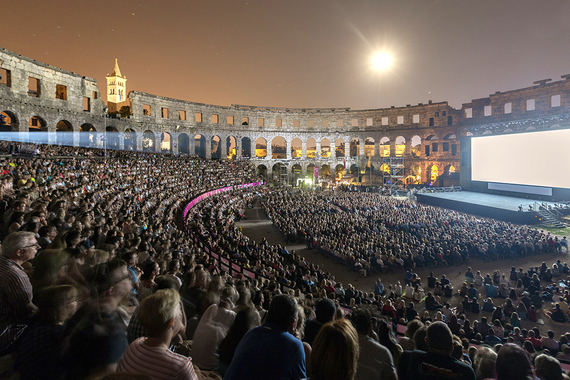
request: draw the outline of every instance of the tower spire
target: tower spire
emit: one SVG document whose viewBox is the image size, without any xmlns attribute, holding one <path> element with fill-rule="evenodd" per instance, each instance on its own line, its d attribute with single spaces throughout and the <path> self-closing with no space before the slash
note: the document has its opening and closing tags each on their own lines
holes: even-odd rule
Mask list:
<svg viewBox="0 0 570 380">
<path fill-rule="evenodd" d="M 113 71 L 111 75 L 112 76 L 122 77 L 120 69 L 118 64 L 118 60 L 116 59 L 115 58 L 115 63 Z"/>
</svg>

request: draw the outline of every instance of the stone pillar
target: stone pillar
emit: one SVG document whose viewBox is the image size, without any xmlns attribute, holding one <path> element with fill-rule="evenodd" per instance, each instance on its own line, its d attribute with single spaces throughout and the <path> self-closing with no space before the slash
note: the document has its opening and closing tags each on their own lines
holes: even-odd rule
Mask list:
<svg viewBox="0 0 570 380">
<path fill-rule="evenodd" d="M 221 137 L 220 138 L 220 157 L 223 161 L 224 160 L 228 158 L 228 147 L 227 136 L 225 139 Z"/>
<path fill-rule="evenodd" d="M 316 143 L 316 158 L 318 159 L 322 157 L 321 150 L 321 143 L 322 142 L 318 141 Z"/>
<path fill-rule="evenodd" d="M 143 140 L 142 142 L 143 137 L 143 133 L 141 132 L 134 132 L 136 136 L 136 150 L 139 151 L 143 151 Z"/>
<path fill-rule="evenodd" d="M 291 155 L 291 151 L 290 147 L 291 145 L 286 139 L 285 141 L 286 159 L 289 160 L 291 160 L 292 156 Z"/>
<path fill-rule="evenodd" d="M 124 132 L 120 132 L 118 133 L 119 145 L 119 150 L 123 151 L 125 149 L 124 146 Z"/>
<path fill-rule="evenodd" d="M 344 157 L 346 158 L 350 158 L 350 142 L 347 142 L 345 141 Z"/>
<path fill-rule="evenodd" d="M 236 159 L 238 159 L 242 157 L 242 143 L 241 138 L 236 137 Z"/>
<path fill-rule="evenodd" d="M 302 154 L 301 158 L 307 158 L 307 145 L 306 141 L 302 141 Z"/>
<path fill-rule="evenodd" d="M 336 159 L 335 144 L 334 140 L 333 142 L 332 140 L 330 143 L 330 158 L 332 159 Z"/>
<path fill-rule="evenodd" d="M 75 147 L 79 147 L 79 131 L 74 131 L 72 132 L 72 136 L 73 146 Z"/>
<path fill-rule="evenodd" d="M 179 151 L 178 143 L 178 139 L 179 133 L 170 133 L 171 139 L 171 153 L 175 155 L 178 155 Z"/>
<path fill-rule="evenodd" d="M 153 144 L 154 152 L 160 153 L 162 151 L 161 148 L 161 140 L 162 142 L 161 136 L 161 132 L 154 132 L 154 142 Z"/>
<path fill-rule="evenodd" d="M 395 145 L 396 147 L 395 141 L 391 140 L 390 143 L 390 157 L 395 157 Z"/>
<path fill-rule="evenodd" d="M 206 137 L 205 140 L 205 158 L 210 159 L 211 159 L 211 153 L 212 141 L 211 137 Z"/>
<path fill-rule="evenodd" d="M 195 135 L 191 135 L 193 136 L 189 138 L 189 144 L 188 149 L 189 155 L 194 155 L 196 154 L 195 147 L 195 138 L 194 140 Z"/>
<path fill-rule="evenodd" d="M 359 139 L 359 153 L 357 153 L 361 156 L 364 156 L 365 152 L 365 140 Z"/>
</svg>

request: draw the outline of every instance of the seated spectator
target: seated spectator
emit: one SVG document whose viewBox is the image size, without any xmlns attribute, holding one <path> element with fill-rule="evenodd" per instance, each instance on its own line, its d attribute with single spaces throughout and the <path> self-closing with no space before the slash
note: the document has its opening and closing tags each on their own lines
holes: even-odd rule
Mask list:
<svg viewBox="0 0 570 380">
<path fill-rule="evenodd" d="M 495 363 L 497 355 L 492 349 L 483 346 L 478 348 L 475 356 L 473 362 L 473 366 L 477 379 L 494 378 L 495 374 Z"/>
<path fill-rule="evenodd" d="M 499 337 L 495 336 L 495 333 L 493 329 L 489 329 L 488 332 L 487 336 L 485 338 L 484 342 L 489 345 L 493 347 L 494 346 L 501 343 L 501 339 Z"/>
<path fill-rule="evenodd" d="M 388 349 L 370 337 L 372 330 L 372 317 L 370 311 L 365 309 L 357 309 L 351 316 L 351 320 L 358 334 L 358 342 L 360 351 L 356 376 L 356 380 L 380 379 L 389 379 L 396 380 L 397 377 L 392 355 Z M 416 326 L 422 326 L 421 322 L 414 320 L 408 324 L 408 330 L 411 323 L 413 331 L 417 331 Z"/>
<path fill-rule="evenodd" d="M 220 361 L 219 371 L 222 376 L 224 375 L 232 360 L 236 349 L 243 336 L 251 329 L 259 325 L 260 324 L 259 315 L 255 309 L 251 308 L 245 308 L 238 312 L 234 321 L 227 334 L 220 344 L 218 352 L 219 354 L 219 363 Z"/>
<path fill-rule="evenodd" d="M 497 296 L 497 286 L 496 286 L 492 284 L 487 284 L 485 285 L 486 291 L 486 296 L 490 298 L 496 298 Z"/>
<path fill-rule="evenodd" d="M 60 285 L 46 288 L 40 294 L 37 301 L 39 312 L 33 319 L 18 347 L 18 353 L 15 366 L 22 380 L 45 379 L 58 379 L 63 373 L 62 353 L 63 341 L 65 337 L 65 322 L 76 313 L 78 290 L 70 285 Z"/>
<path fill-rule="evenodd" d="M 313 349 L 311 355 L 311 380 L 354 380 L 358 367 L 359 351 L 358 334 L 350 322 L 345 319 L 339 319 L 326 324 L 322 327 L 314 341 Z M 281 378 L 284 375 L 288 378 L 287 374 L 280 374 Z"/>
<path fill-rule="evenodd" d="M 530 342 L 532 342 L 531 343 L 535 349 L 540 349 L 542 345 L 542 342 L 538 339 L 537 339 L 534 331 L 533 330 L 529 330 L 528 333 L 528 337 L 526 340 Z"/>
<path fill-rule="evenodd" d="M 403 353 L 398 368 L 399 380 L 431 379 L 435 378 L 442 379 L 447 379 L 476 380 L 474 370 L 468 365 L 456 359 L 451 356 L 454 346 L 453 339 L 451 332 L 445 323 L 441 322 L 435 322 L 430 325 L 427 330 L 427 344 L 430 352 L 415 351 Z"/>
<path fill-rule="evenodd" d="M 395 365 L 398 365 L 399 360 L 403 351 L 402 347 L 399 345 L 393 335 L 392 329 L 388 325 L 388 323 L 384 320 L 379 320 L 378 325 L 378 339 L 379 343 L 388 349 L 392 355 Z"/>
<path fill-rule="evenodd" d="M 243 338 L 236 349 L 233 359 L 225 375 L 224 380 L 240 379 L 260 380 L 276 378 L 301 379 L 306 377 L 305 351 L 302 342 L 293 335 L 296 326 L 298 311 L 295 299 L 288 295 L 278 295 L 273 298 L 269 307 L 266 322 L 261 326 L 251 329 Z M 354 372 L 356 369 L 357 356 L 354 361 Z"/>
<path fill-rule="evenodd" d="M 505 335 L 505 330 L 501 323 L 502 322 L 498 319 L 494 319 L 492 329 L 494 332 L 496 337 L 503 339 Z"/>
<path fill-rule="evenodd" d="M 566 318 L 560 307 L 560 303 L 557 303 L 554 308 L 550 311 L 547 312 L 547 313 L 553 321 L 562 323 L 566 322 Z"/>
<path fill-rule="evenodd" d="M 471 308 L 470 308 L 472 313 L 479 314 L 480 310 L 480 306 L 476 298 L 473 298 L 471 302 Z"/>
<path fill-rule="evenodd" d="M 434 278 L 433 272 L 430 272 L 430 274 L 427 278 L 427 283 L 428 287 L 433 289 L 435 287 L 436 281 L 437 280 L 435 276 Z"/>
<path fill-rule="evenodd" d="M 494 312 L 495 309 L 493 301 L 491 298 L 488 298 L 484 300 L 484 304 L 483 305 L 482 310 L 488 312 Z"/>
<path fill-rule="evenodd" d="M 413 320 L 409 321 L 406 327 L 406 330 L 403 337 L 401 337 L 399 343 L 404 351 L 412 351 L 416 349 L 416 347 L 413 339 L 415 332 L 425 326 L 418 318 Z"/>
<path fill-rule="evenodd" d="M 554 339 L 554 332 L 550 330 L 547 333 L 547 337 L 542 337 L 540 340 L 542 344 L 542 349 L 547 349 L 554 355 L 559 351 L 560 347 L 560 346 L 559 342 Z"/>
<path fill-rule="evenodd" d="M 529 310 L 528 311 L 528 320 L 534 322 L 536 322 L 538 317 L 537 310 L 536 312 L 535 306 L 531 306 Z"/>
<path fill-rule="evenodd" d="M 568 344 L 564 344 L 561 348 L 561 351 L 556 354 L 556 358 L 559 359 L 563 360 L 570 361 L 570 347 Z"/>
<path fill-rule="evenodd" d="M 496 380 L 534 380 L 532 366 L 528 356 L 523 349 L 516 345 L 515 344 L 507 343 L 501 349 L 498 353 L 495 365 Z"/>
<path fill-rule="evenodd" d="M 477 272 L 474 279 L 474 285 L 478 286 L 482 286 L 484 281 L 484 279 L 481 275 L 480 271 L 477 271 Z M 474 297 L 469 297 L 472 298 Z"/>
<path fill-rule="evenodd" d="M 563 371 L 559 361 L 551 356 L 543 354 L 537 356 L 534 360 L 534 366 L 537 377 L 541 380 L 564 380 L 562 375 Z"/>
<path fill-rule="evenodd" d="M 518 315 L 518 313 L 514 312 L 511 314 L 510 321 L 510 322 L 513 327 L 517 327 L 519 328 L 521 327 L 520 323 L 520 319 Z"/>
<path fill-rule="evenodd" d="M 474 284 L 470 284 L 469 286 L 468 293 L 468 297 L 471 299 L 478 299 L 479 295 L 479 291 L 475 288 Z"/>
<path fill-rule="evenodd" d="M 471 283 L 474 281 L 474 274 L 471 267 L 469 267 L 466 272 L 465 274 L 466 280 L 466 282 L 470 284 Z"/>
<path fill-rule="evenodd" d="M 425 301 L 425 305 L 426 309 L 431 311 L 436 310 L 443 307 L 443 305 L 439 303 L 431 293 L 432 292 L 428 292 Z"/>
<path fill-rule="evenodd" d="M 183 316 L 178 292 L 172 289 L 162 289 L 145 298 L 141 306 L 139 316 L 144 326 L 148 336 L 139 338 L 129 345 L 121 361 L 118 370 L 120 372 L 144 374 L 156 379 L 170 379 L 174 378 L 185 379 L 198 379 L 190 358 L 172 352 L 168 348 L 173 337 L 182 332 L 183 324 L 182 320 Z"/>
<path fill-rule="evenodd" d="M 327 298 L 323 298 L 318 301 L 315 307 L 315 311 L 316 319 L 310 319 L 306 321 L 304 342 L 305 342 L 312 346 L 313 342 L 322 326 L 327 323 L 333 320 L 336 312 L 336 307 L 333 301 Z"/>
<path fill-rule="evenodd" d="M 410 322 L 418 317 L 418 312 L 415 310 L 413 301 L 412 303 L 411 301 L 410 303 L 406 309 L 406 319 L 409 323 Z"/>
</svg>

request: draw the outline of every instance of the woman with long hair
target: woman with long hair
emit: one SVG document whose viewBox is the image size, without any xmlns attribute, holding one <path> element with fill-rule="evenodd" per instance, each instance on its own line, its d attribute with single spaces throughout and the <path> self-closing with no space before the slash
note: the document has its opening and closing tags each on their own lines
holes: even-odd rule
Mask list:
<svg viewBox="0 0 570 380">
<path fill-rule="evenodd" d="M 401 355 L 403 351 L 402 347 L 399 345 L 394 337 L 391 329 L 388 324 L 385 320 L 380 320 L 378 324 L 378 333 L 379 343 L 385 346 L 391 353 L 393 357 L 395 366 L 397 366 Z"/>
<path fill-rule="evenodd" d="M 359 351 L 358 335 L 351 322 L 345 319 L 338 319 L 323 326 L 316 337 L 312 347 L 312 351 L 310 359 L 311 367 L 311 380 L 353 380 L 355 377 L 358 363 Z"/>
</svg>

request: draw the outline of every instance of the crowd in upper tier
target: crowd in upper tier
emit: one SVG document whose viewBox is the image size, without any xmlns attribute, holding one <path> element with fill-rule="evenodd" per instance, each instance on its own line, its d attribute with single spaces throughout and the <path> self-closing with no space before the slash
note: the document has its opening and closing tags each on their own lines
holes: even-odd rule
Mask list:
<svg viewBox="0 0 570 380">
<path fill-rule="evenodd" d="M 235 224 L 256 199 L 266 199 L 266 209 L 276 225 L 290 238 L 303 238 L 310 246 L 355 257 L 350 264 L 365 270 L 420 266 L 420 255 L 428 263 L 463 263 L 476 249 L 482 257 L 493 257 L 490 246 L 495 242 L 497 255 L 527 254 L 529 249 L 515 250 L 511 244 L 533 241 L 542 249 L 542 235 L 501 223 L 481 220 L 393 199 L 353 195 L 300 196 L 266 187 L 238 189 L 208 198 L 191 209 L 186 224 L 180 219 L 186 202 L 210 190 L 260 180 L 246 161 L 224 161 L 156 154 L 25 144 L 15 149 L 4 143 L 0 148 L 19 154 L 0 157 L 0 201 L 2 248 L 0 259 L 0 376 L 25 379 L 105 379 L 122 378 L 145 379 L 304 379 L 421 379 L 437 368 L 440 378 L 475 379 L 489 352 L 481 348 L 481 357 L 458 354 L 457 336 L 470 339 L 461 311 L 448 314 L 441 296 L 423 299 L 421 279 L 409 271 L 404 279 L 411 287 L 404 291 L 395 284 L 371 293 L 339 284 L 332 275 L 283 247 L 247 238 Z M 535 357 L 533 374 L 529 353 L 505 343 L 492 363 L 497 379 L 510 379 L 510 372 L 547 379 L 562 378 L 562 371 L 552 355 Z M 433 323 L 426 329 L 417 323 L 430 324 L 430 312 L 426 318 L 401 312 L 402 300 L 416 300 L 416 309 L 434 311 Z M 408 323 L 408 340 L 419 344 L 398 345 L 392 335 L 392 322 Z M 224 257 L 257 275 L 251 279 L 242 273 L 232 276 L 220 268 Z M 530 283 L 522 289 L 534 286 L 544 298 L 547 285 Z M 457 251 L 462 261 L 453 261 L 448 254 Z M 513 369 L 513 358 L 527 361 Z M 460 231 L 479 228 L 476 233 L 461 235 Z M 503 331 L 503 340 L 518 341 Z M 443 279 L 433 287 L 446 290 Z M 557 297 L 561 289 L 552 289 L 551 297 Z M 453 314 L 462 328 L 456 332 Z M 506 312 L 499 320 L 506 329 Z M 508 254 L 498 248 L 509 246 Z M 428 339 L 421 342 L 421 330 Z M 309 219 L 310 225 L 296 224 Z M 513 241 L 505 231 L 517 236 Z M 304 209 L 296 205 L 306 201 Z"/>
</svg>

